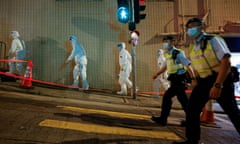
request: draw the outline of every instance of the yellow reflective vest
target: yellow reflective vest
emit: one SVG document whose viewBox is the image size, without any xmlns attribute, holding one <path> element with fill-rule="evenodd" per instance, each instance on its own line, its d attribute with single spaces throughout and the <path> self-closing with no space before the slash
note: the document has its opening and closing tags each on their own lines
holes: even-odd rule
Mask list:
<svg viewBox="0 0 240 144">
<path fill-rule="evenodd" d="M 166 59 L 167 65 L 167 70 L 168 74 L 175 74 L 179 69 L 183 69 L 185 67 L 181 64 L 177 64 L 176 62 L 177 61 L 172 58 L 172 54 L 170 54 L 167 52 L 165 53 L 164 54 Z M 183 51 L 179 49 L 175 49 L 178 50 L 180 52 L 181 52 Z"/>
<path fill-rule="evenodd" d="M 204 78 L 208 76 L 212 75 L 212 71 L 218 72 L 220 64 L 220 61 L 218 60 L 216 55 L 209 41 L 208 41 L 205 49 L 204 50 L 200 49 L 196 50 L 194 49 L 194 45 L 192 44 L 191 43 L 189 47 L 190 49 L 190 54 L 189 54 L 191 61 L 191 63 L 194 68 L 198 73 L 200 77 L 200 78 Z"/>
</svg>

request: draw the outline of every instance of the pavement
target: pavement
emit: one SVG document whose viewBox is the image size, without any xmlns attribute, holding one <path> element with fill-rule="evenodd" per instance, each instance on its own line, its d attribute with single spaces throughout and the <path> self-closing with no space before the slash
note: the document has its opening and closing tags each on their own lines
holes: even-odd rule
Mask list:
<svg viewBox="0 0 240 144">
<path fill-rule="evenodd" d="M 49 85 L 46 85 L 34 83 L 33 84 L 32 88 L 25 88 L 20 86 L 20 82 L 0 82 L 0 89 L 2 90 L 19 92 L 32 94 L 46 96 L 56 97 L 63 98 L 67 98 L 79 100 L 83 100 L 101 102 L 107 103 L 120 104 L 136 106 L 143 107 L 156 108 L 160 108 L 162 99 L 162 96 L 158 97 L 156 97 L 149 95 L 145 95 L 141 94 L 137 95 L 135 100 L 131 95 L 124 96 L 118 95 L 117 96 L 116 92 L 112 92 L 111 90 L 106 90 L 94 89 L 90 88 L 90 89 L 85 91 L 74 88 L 67 88 Z M 181 109 L 180 103 L 174 97 L 173 102 L 173 108 L 176 109 Z"/>
<path fill-rule="evenodd" d="M 80 90 L 71 88 L 66 88 L 50 86 L 46 85 L 34 84 L 32 88 L 25 88 L 21 87 L 19 82 L 0 82 L 0 90 L 11 91 L 31 94 L 43 96 L 47 96 L 59 98 L 73 99 L 83 101 L 91 101 L 105 103 L 124 105 L 128 105 L 146 108 L 153 109 L 160 112 L 160 109 L 162 97 L 157 98 L 150 95 L 137 95 L 135 100 L 132 96 L 122 96 L 118 95 L 110 90 L 104 90 L 92 89 L 85 91 Z M 240 140 L 240 137 L 233 127 L 230 121 L 221 114 L 216 119 L 217 126 L 203 126 L 202 133 L 202 137 L 204 144 L 222 144 L 226 143 L 233 144 L 239 144 Z M 169 127 L 169 129 L 175 132 L 182 137 L 184 137 L 184 128 L 174 127 Z M 182 108 L 179 103 L 176 99 L 173 99 L 173 106 L 172 108 L 177 110 Z M 221 133 L 216 131 L 221 130 Z"/>
<path fill-rule="evenodd" d="M 162 96 L 158 97 L 154 95 L 145 94 L 139 93 L 141 94 L 137 94 L 135 100 L 130 94 L 126 96 L 117 95 L 116 92 L 110 90 L 104 89 L 103 90 L 99 89 L 92 89 L 85 91 L 80 90 L 75 88 L 69 88 L 50 85 L 48 85 L 37 83 L 33 83 L 31 88 L 25 88 L 20 86 L 20 82 L 0 82 L 0 89 L 5 90 L 15 91 L 17 92 L 28 93 L 38 95 L 49 96 L 53 97 L 66 98 L 92 101 L 108 103 L 121 104 L 136 106 L 142 107 L 155 108 L 160 108 L 161 106 L 162 100 Z M 172 108 L 175 109 L 181 109 L 181 106 L 176 97 L 175 97 L 171 100 L 173 101 Z M 224 113 L 223 109 L 220 107 L 218 103 L 214 103 L 213 106 L 213 111 L 217 113 Z M 240 106 L 239 104 L 239 108 L 240 110 Z"/>
</svg>

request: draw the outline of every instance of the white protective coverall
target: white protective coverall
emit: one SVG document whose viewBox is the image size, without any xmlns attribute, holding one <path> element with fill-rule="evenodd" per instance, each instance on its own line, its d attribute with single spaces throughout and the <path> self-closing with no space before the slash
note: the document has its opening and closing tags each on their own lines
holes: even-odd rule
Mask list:
<svg viewBox="0 0 240 144">
<path fill-rule="evenodd" d="M 168 75 L 166 70 L 165 72 L 164 72 L 161 74 L 155 79 L 154 78 L 153 84 L 153 88 L 154 92 L 159 92 L 160 88 L 163 87 L 165 91 L 166 90 L 169 88 L 169 81 L 167 79 Z M 159 69 L 161 69 L 163 66 L 165 62 L 166 64 L 166 58 L 164 56 L 164 51 L 162 49 L 158 49 L 157 52 L 158 59 L 157 60 L 157 64 Z M 158 97 L 161 95 L 159 94 L 155 94 L 153 95 Z"/>
<path fill-rule="evenodd" d="M 123 95 L 127 95 L 127 87 L 130 88 L 132 87 L 132 83 L 129 79 L 130 74 L 132 70 L 131 58 L 132 60 L 130 53 L 125 49 L 126 47 L 125 42 L 124 44 L 123 42 L 118 44 L 119 50 L 119 62 L 120 68 L 119 79 L 119 83 L 121 87 L 121 91 L 117 92 L 117 94 Z"/>
<path fill-rule="evenodd" d="M 24 41 L 20 39 L 20 35 L 19 35 L 18 31 L 11 31 L 10 36 L 11 36 L 13 40 L 12 39 L 11 47 L 8 53 L 9 59 L 10 60 L 24 60 L 26 57 L 26 50 Z M 9 71 L 11 74 L 15 74 L 15 73 L 20 75 L 22 76 L 24 75 L 23 62 L 9 62 Z"/>
<path fill-rule="evenodd" d="M 68 63 L 72 60 L 74 59 L 75 61 L 75 65 L 73 71 L 73 80 L 74 78 L 73 86 L 79 87 L 79 76 L 81 76 L 82 82 L 82 88 L 84 89 L 88 89 L 89 87 L 89 85 L 87 79 L 87 72 L 86 74 L 87 68 L 87 61 L 86 52 L 84 48 L 79 43 L 76 36 L 72 35 L 71 37 L 70 35 L 70 39 L 72 47 L 73 48 L 71 53 L 69 57 L 67 58 L 66 63 Z"/>
</svg>

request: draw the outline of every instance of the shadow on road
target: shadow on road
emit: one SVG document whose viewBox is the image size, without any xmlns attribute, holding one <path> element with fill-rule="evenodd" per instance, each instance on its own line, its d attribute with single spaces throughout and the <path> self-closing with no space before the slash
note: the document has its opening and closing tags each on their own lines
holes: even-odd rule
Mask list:
<svg viewBox="0 0 240 144">
<path fill-rule="evenodd" d="M 146 130 L 153 130 L 154 127 L 156 127 L 156 124 L 150 121 L 142 119 L 135 119 L 127 118 L 113 117 L 108 115 L 100 114 L 84 114 L 78 115 L 66 113 L 55 113 L 55 115 L 56 115 L 69 118 L 78 118 L 88 123 L 98 124 L 99 125 L 112 126 L 128 128 Z"/>
</svg>

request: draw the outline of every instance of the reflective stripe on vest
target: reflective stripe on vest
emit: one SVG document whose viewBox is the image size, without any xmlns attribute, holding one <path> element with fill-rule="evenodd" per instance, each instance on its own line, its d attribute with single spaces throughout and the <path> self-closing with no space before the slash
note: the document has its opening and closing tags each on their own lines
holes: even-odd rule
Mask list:
<svg viewBox="0 0 240 144">
<path fill-rule="evenodd" d="M 190 44 L 190 56 L 191 62 L 193 66 L 198 73 L 201 78 L 204 78 L 212 74 L 212 70 L 217 71 L 220 65 L 220 63 L 216 56 L 214 51 L 213 50 L 211 45 L 208 40 L 205 50 L 201 51 L 203 50 L 200 49 L 196 51 L 194 49 L 194 45 L 192 44 Z M 203 55 L 204 53 L 204 57 Z"/>
<path fill-rule="evenodd" d="M 167 64 L 167 70 L 168 74 L 173 74 L 177 72 L 177 70 L 182 69 L 184 68 L 182 64 L 177 64 L 175 61 L 177 60 L 173 60 L 172 55 L 173 54 L 165 53 L 165 56 Z M 177 49 L 178 51 L 183 52 L 181 50 Z"/>
</svg>

